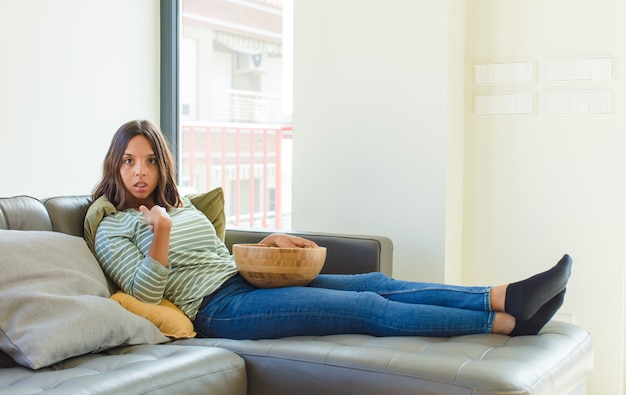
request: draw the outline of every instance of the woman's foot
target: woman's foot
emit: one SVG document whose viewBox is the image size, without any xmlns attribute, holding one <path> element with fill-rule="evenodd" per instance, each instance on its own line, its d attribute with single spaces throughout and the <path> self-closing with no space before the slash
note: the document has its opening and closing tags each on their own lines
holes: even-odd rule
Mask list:
<svg viewBox="0 0 626 395">
<path fill-rule="evenodd" d="M 566 287 L 571 271 L 572 260 L 570 256 L 566 254 L 555 266 L 548 270 L 521 281 L 509 284 L 506 289 L 504 311 L 510 314 L 518 321 L 523 321 L 530 320 L 546 304 L 558 295 Z"/>
<path fill-rule="evenodd" d="M 564 289 L 545 304 L 529 319 L 525 321 L 517 321 L 514 328 L 509 335 L 510 336 L 535 335 L 548 323 L 563 304 L 565 293 Z"/>
</svg>

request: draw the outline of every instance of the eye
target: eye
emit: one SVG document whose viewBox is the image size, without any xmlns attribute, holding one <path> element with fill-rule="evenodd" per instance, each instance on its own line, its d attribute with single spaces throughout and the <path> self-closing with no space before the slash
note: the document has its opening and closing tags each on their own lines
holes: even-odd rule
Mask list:
<svg viewBox="0 0 626 395">
<path fill-rule="evenodd" d="M 123 164 L 132 164 L 133 160 L 130 158 L 124 158 L 123 160 Z"/>
<path fill-rule="evenodd" d="M 157 161 L 155 157 L 151 157 L 153 158 L 149 158 L 148 163 L 153 164 L 157 164 Z"/>
</svg>

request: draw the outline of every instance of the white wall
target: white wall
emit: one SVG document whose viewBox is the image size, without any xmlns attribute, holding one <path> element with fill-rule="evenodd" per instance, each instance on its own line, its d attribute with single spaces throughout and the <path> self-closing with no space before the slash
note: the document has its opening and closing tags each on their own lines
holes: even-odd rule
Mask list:
<svg viewBox="0 0 626 395">
<path fill-rule="evenodd" d="M 466 56 L 467 64 L 467 111 L 465 137 L 465 195 L 463 245 L 463 280 L 469 283 L 498 283 L 525 276 L 549 267 L 566 252 L 573 256 L 574 264 L 565 304 L 560 312 L 564 318 L 589 329 L 594 339 L 595 367 L 589 386 L 590 394 L 624 394 L 624 292 L 626 173 L 626 133 L 623 100 L 625 95 L 626 51 L 623 40 L 626 34 L 622 17 L 626 11 L 625 2 L 610 0 L 589 2 L 585 0 L 559 1 L 474 0 L 468 3 Z M 615 79 L 607 81 L 547 82 L 547 62 L 554 58 L 581 58 L 596 56 L 614 57 Z M 600 115 L 578 114 L 547 114 L 546 94 L 555 90 L 588 90 L 608 89 L 613 91 L 613 113 Z M 473 64 L 479 62 L 533 61 L 536 66 L 536 82 L 525 86 L 478 87 L 473 82 Z M 529 91 L 535 94 L 537 105 L 534 115 L 474 116 L 473 111 L 473 95 L 486 91 L 491 93 Z"/>
<path fill-rule="evenodd" d="M 153 0 L 119 0 L 103 1 L 65 0 L 0 0 L 0 142 L 0 196 L 27 194 L 39 197 L 69 194 L 89 194 L 101 175 L 101 164 L 113 134 L 121 124 L 131 119 L 146 118 L 159 121 L 159 23 L 158 2 Z"/>
<path fill-rule="evenodd" d="M 446 194 L 445 253 L 444 282 L 458 284 L 462 282 L 463 211 L 464 205 L 464 141 L 465 99 L 463 93 L 465 82 L 465 35 L 466 13 L 466 0 L 457 0 L 449 3 L 448 16 L 449 20 L 448 69 L 447 113 L 448 117 L 447 138 Z"/>
<path fill-rule="evenodd" d="M 442 281 L 444 277 L 446 202 L 447 143 L 450 138 L 448 100 L 450 60 L 448 50 L 451 28 L 449 20 L 451 1 L 401 0 L 377 2 L 321 0 L 295 2 L 294 37 L 294 101 L 293 228 L 352 233 L 381 234 L 392 238 L 395 244 L 394 275 L 398 277 Z M 455 89 L 463 90 L 460 81 Z"/>
</svg>

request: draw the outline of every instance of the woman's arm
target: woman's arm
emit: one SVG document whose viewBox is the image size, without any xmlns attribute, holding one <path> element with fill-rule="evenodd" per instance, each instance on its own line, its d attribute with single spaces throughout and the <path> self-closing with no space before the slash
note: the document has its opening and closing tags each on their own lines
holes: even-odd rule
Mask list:
<svg viewBox="0 0 626 395">
<path fill-rule="evenodd" d="M 95 241 L 95 252 L 97 259 L 106 275 L 119 287 L 125 292 L 144 302 L 151 303 L 158 303 L 162 300 L 164 291 L 169 273 L 169 269 L 149 255 L 144 255 L 136 243 L 142 241 L 138 240 L 140 224 L 130 217 L 118 218 L 111 216 L 106 216 L 97 229 Z M 144 228 L 144 233 L 149 231 Z"/>
<path fill-rule="evenodd" d="M 153 234 L 153 237 L 148 254 L 150 256 L 166 268 L 168 267 L 168 260 L 170 237 L 172 225 L 172 221 L 166 210 L 163 207 L 156 205 L 149 209 L 145 206 L 141 205 L 140 209 L 147 221 Z"/>
</svg>

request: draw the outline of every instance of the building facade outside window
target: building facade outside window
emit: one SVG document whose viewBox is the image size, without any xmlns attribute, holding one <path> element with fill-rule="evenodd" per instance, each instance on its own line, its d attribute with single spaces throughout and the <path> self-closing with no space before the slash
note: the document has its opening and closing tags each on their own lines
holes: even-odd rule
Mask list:
<svg viewBox="0 0 626 395">
<path fill-rule="evenodd" d="M 291 185 L 292 89 L 292 0 L 181 0 L 182 22 L 179 52 L 180 132 L 179 157 L 179 183 L 184 190 L 201 192 L 221 186 L 225 191 L 227 224 L 233 226 L 289 229 L 291 225 Z"/>
</svg>

